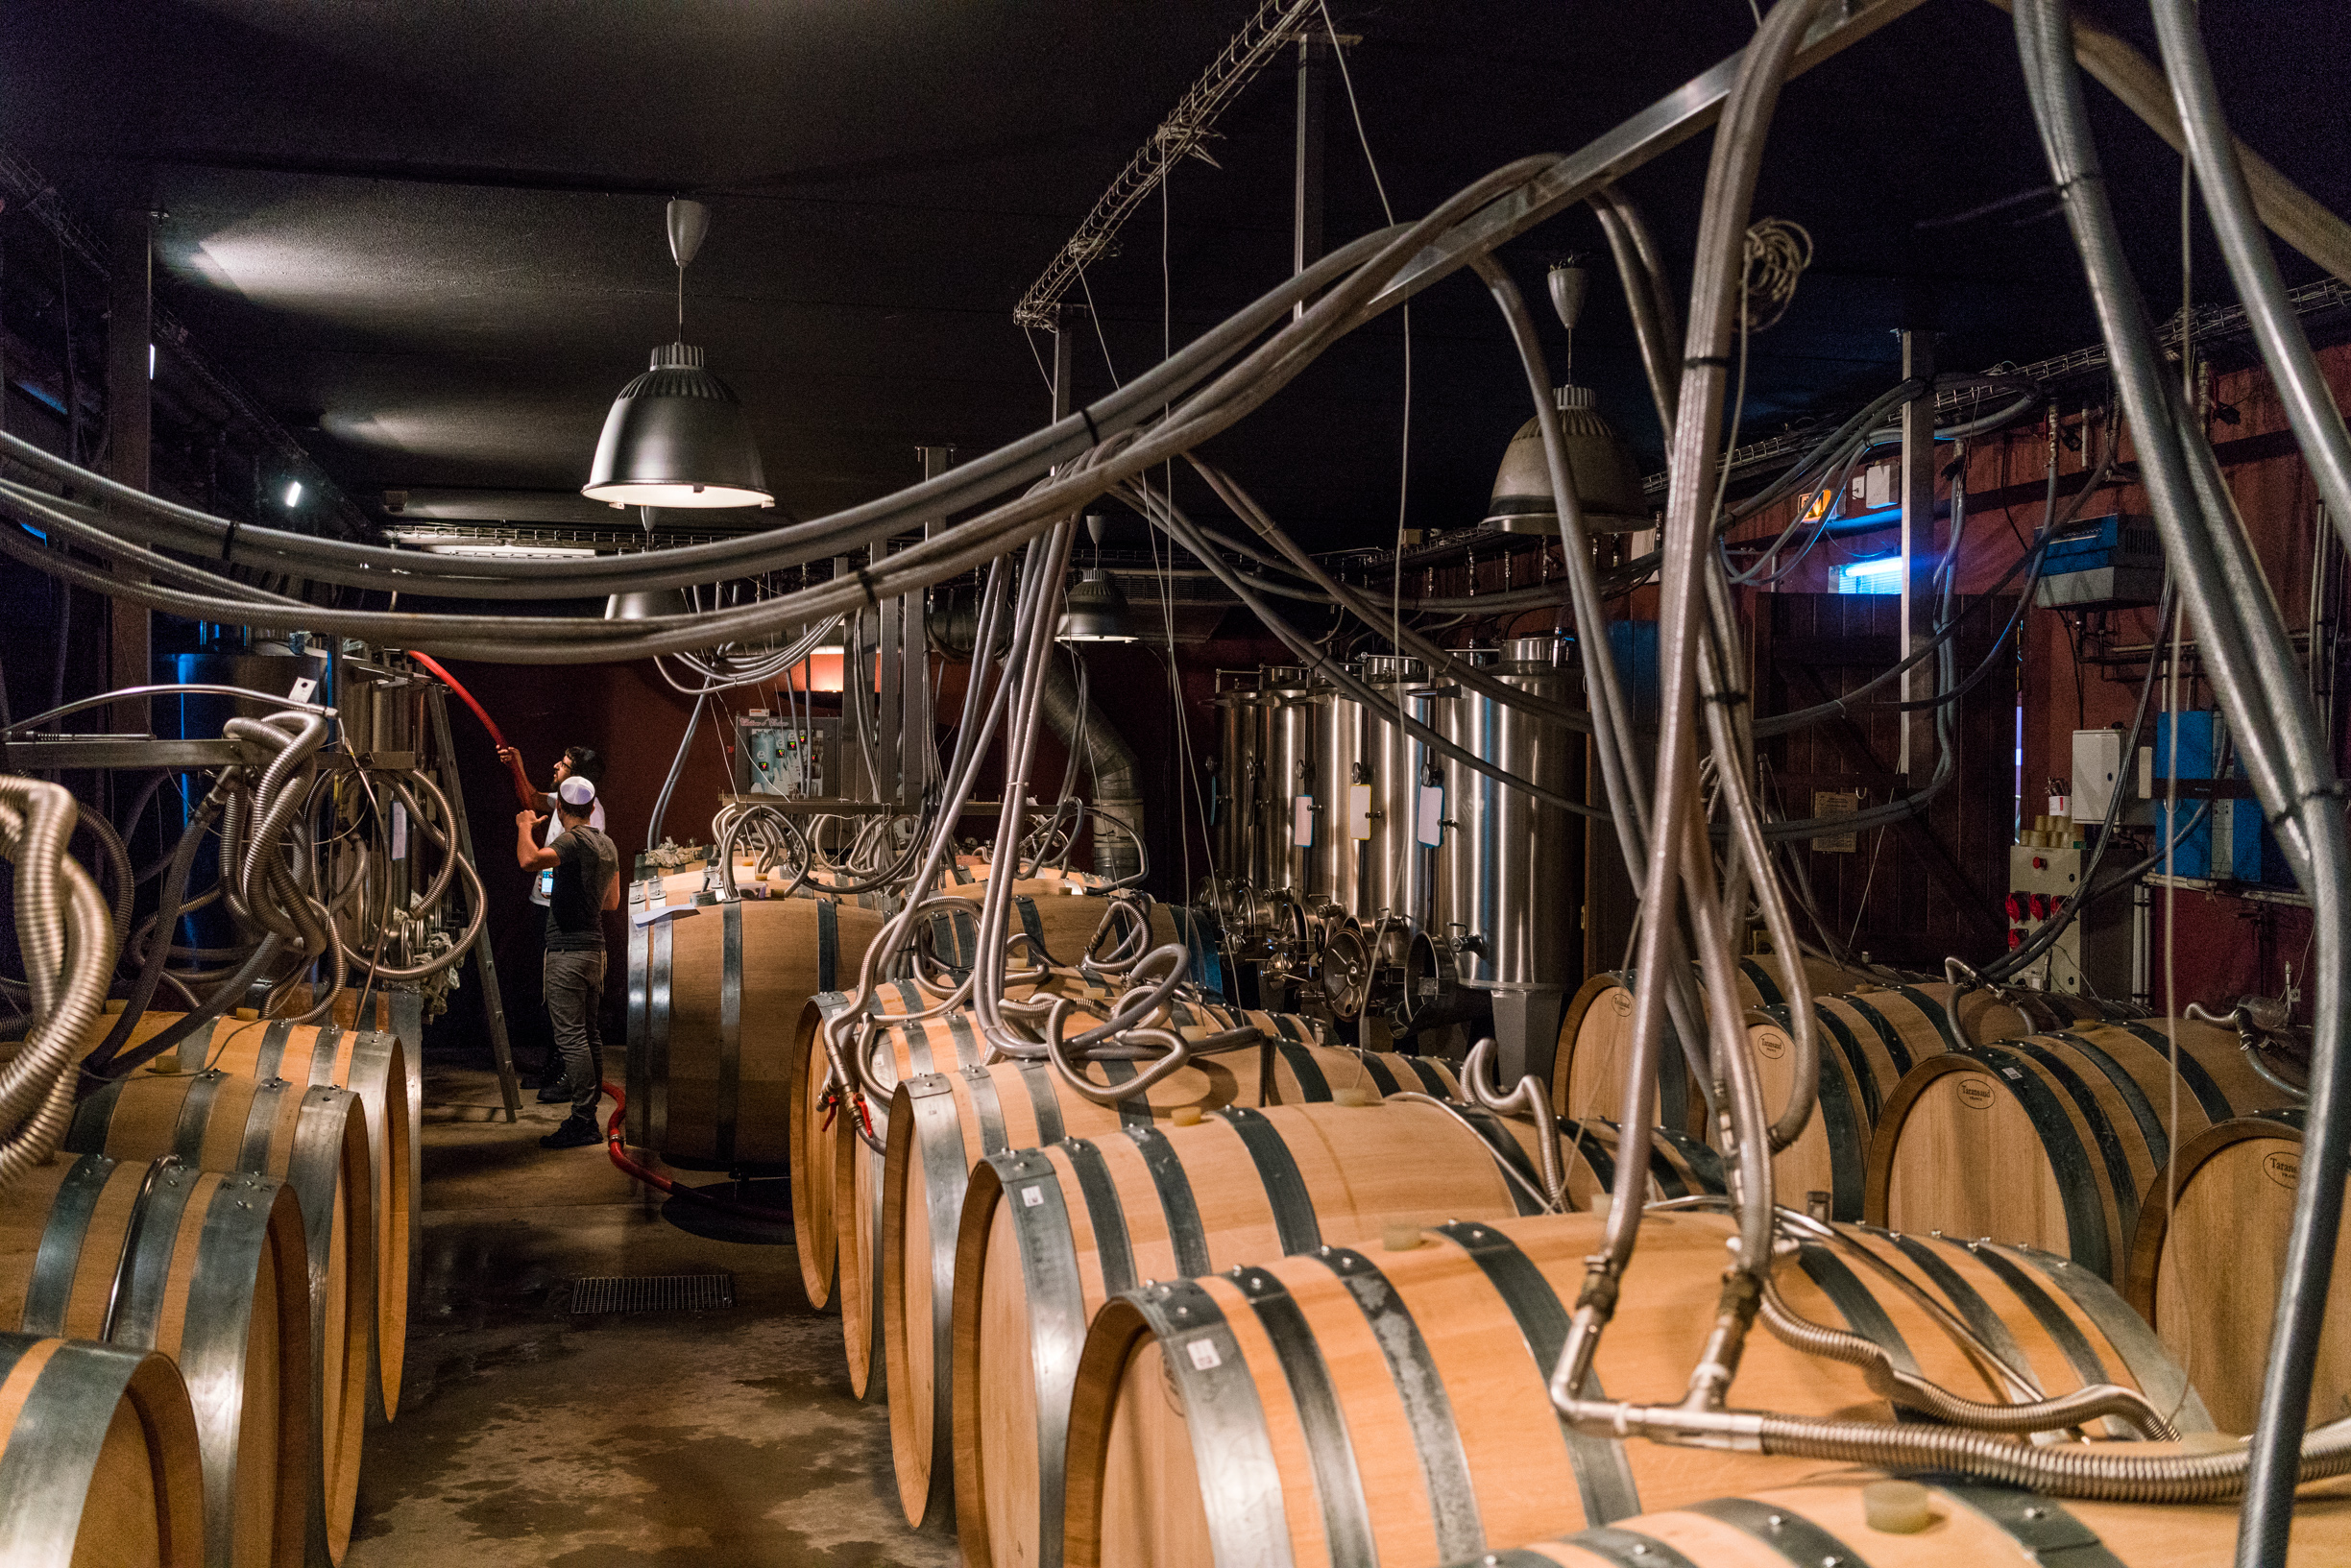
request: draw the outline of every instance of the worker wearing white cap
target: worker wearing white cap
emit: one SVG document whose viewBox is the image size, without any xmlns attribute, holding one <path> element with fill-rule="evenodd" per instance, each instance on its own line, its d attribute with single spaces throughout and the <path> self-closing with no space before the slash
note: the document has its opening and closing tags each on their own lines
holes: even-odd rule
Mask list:
<svg viewBox="0 0 2351 1568">
<path fill-rule="evenodd" d="M 583 1146 L 602 1142 L 594 1116 L 601 1094 L 602 1053 L 598 1021 L 607 962 L 600 913 L 619 906 L 618 856 L 612 839 L 591 824 L 597 803 L 594 784 L 576 773 L 559 781 L 555 798 L 562 830 L 548 845 L 536 842 L 540 814 L 526 809 L 517 814 L 517 858 L 522 870 L 551 872 L 545 956 L 545 994 L 550 1024 L 571 1093 L 572 1115 L 556 1132 L 540 1140 L 546 1148 Z"/>
</svg>

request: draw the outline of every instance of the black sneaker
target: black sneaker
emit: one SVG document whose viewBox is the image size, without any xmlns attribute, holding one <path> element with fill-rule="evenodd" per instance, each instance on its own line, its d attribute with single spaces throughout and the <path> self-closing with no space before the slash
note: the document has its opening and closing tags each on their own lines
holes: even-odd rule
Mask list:
<svg viewBox="0 0 2351 1568">
<path fill-rule="evenodd" d="M 553 1103 L 570 1101 L 573 1097 L 570 1089 L 565 1081 L 559 1078 L 550 1080 L 538 1089 L 537 1099 L 539 1103 Z"/>
<path fill-rule="evenodd" d="M 605 1140 L 593 1120 L 575 1116 L 569 1119 L 555 1131 L 542 1138 L 540 1144 L 543 1148 L 572 1148 L 601 1144 Z"/>
</svg>

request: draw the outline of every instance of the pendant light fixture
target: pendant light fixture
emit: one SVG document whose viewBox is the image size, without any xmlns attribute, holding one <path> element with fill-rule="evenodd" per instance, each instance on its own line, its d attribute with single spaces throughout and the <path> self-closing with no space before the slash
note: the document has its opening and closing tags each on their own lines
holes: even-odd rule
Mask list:
<svg viewBox="0 0 2351 1568">
<path fill-rule="evenodd" d="M 1548 289 L 1556 313 L 1568 333 L 1568 350 L 1560 362 L 1565 380 L 1552 391 L 1560 417 L 1569 481 L 1576 491 L 1586 534 L 1623 533 L 1654 526 L 1637 462 L 1628 446 L 1597 406 L 1594 390 L 1574 384 L 1572 365 L 1573 336 L 1588 293 L 1588 274 L 1571 257 L 1549 270 Z M 1561 529 L 1539 422 L 1531 418 L 1518 430 L 1503 454 L 1485 521 L 1503 532 L 1558 535 Z"/>
<path fill-rule="evenodd" d="M 684 275 L 708 229 L 708 208 L 698 202 L 678 198 L 667 205 L 667 234 L 677 272 L 677 342 L 652 350 L 650 368 L 624 387 L 609 411 L 583 495 L 617 507 L 726 508 L 774 505 L 745 413 L 732 390 L 705 368 L 703 349 L 684 343 Z"/>
<path fill-rule="evenodd" d="M 1065 591 L 1063 611 L 1055 631 L 1056 639 L 1065 642 L 1132 642 L 1139 639 L 1130 625 L 1127 601 L 1109 572 L 1100 566 L 1100 543 L 1106 519 L 1097 513 L 1085 519 L 1095 554 L 1095 565 L 1082 570 Z"/>
</svg>

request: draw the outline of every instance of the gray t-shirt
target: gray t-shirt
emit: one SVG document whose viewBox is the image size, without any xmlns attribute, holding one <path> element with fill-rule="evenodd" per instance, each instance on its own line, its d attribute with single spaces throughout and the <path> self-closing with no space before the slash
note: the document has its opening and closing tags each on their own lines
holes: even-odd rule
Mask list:
<svg viewBox="0 0 2351 1568">
<path fill-rule="evenodd" d="M 618 851 L 611 838 L 589 825 L 570 826 L 551 845 L 558 858 L 552 873 L 552 887 L 545 947 L 547 952 L 601 951 L 605 945 L 600 918 L 606 892 L 618 874 Z"/>
</svg>

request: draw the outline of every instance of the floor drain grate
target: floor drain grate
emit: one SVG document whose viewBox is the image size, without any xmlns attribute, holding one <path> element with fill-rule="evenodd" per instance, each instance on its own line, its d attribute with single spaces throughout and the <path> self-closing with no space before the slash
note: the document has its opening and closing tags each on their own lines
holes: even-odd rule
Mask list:
<svg viewBox="0 0 2351 1568">
<path fill-rule="evenodd" d="M 608 1276 L 581 1278 L 572 1283 L 570 1311 L 575 1315 L 654 1312 L 726 1310 L 735 1307 L 734 1282 L 730 1273 L 646 1276 Z"/>
</svg>

